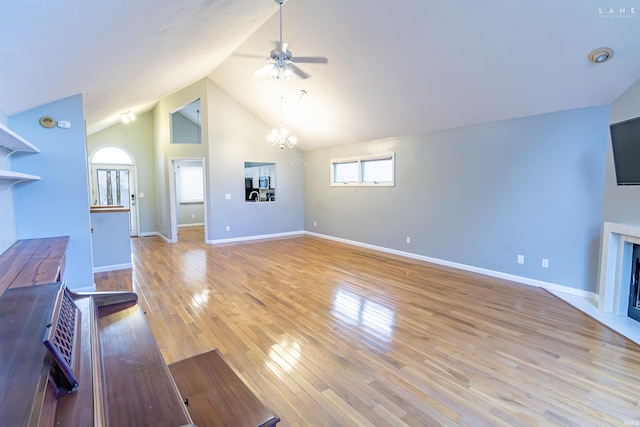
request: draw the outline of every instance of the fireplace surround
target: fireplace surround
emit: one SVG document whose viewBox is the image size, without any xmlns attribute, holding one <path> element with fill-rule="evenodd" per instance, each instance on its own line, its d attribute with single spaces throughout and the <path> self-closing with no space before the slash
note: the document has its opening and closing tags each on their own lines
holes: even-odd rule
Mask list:
<svg viewBox="0 0 640 427">
<path fill-rule="evenodd" d="M 640 245 L 634 243 L 632 254 L 632 267 L 629 298 L 628 309 L 628 316 L 639 322 L 640 322 Z"/>
<path fill-rule="evenodd" d="M 627 316 L 629 311 L 630 293 L 634 256 L 634 244 L 640 245 L 640 226 L 625 224 L 605 222 L 603 228 L 599 279 L 598 306 L 599 310 L 608 313 L 612 313 L 619 316 Z"/>
</svg>

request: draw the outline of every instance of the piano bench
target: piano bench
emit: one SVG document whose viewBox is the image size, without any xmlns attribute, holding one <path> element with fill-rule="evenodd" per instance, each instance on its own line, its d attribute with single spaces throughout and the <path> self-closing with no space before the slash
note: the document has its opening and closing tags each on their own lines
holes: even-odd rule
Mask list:
<svg viewBox="0 0 640 427">
<path fill-rule="evenodd" d="M 188 410 L 195 424 L 199 426 L 213 426 L 262 427 L 273 426 L 280 421 L 251 391 L 232 369 L 227 364 L 218 349 L 210 351 L 169 365 L 169 369 L 181 395 L 188 404 Z"/>
</svg>

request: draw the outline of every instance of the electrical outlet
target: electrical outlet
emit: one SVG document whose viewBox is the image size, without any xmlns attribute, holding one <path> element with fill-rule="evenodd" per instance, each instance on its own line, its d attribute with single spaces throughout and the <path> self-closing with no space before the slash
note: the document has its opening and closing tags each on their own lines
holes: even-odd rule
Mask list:
<svg viewBox="0 0 640 427">
<path fill-rule="evenodd" d="M 406 243 L 409 244 L 411 243 L 411 239 L 408 235 L 406 238 Z"/>
<path fill-rule="evenodd" d="M 317 221 L 314 221 L 313 225 L 315 226 L 313 227 L 317 227 Z"/>
<path fill-rule="evenodd" d="M 228 224 L 226 227 L 226 231 L 230 231 L 230 227 Z"/>
<path fill-rule="evenodd" d="M 225 198 L 226 200 L 230 200 L 231 198 L 231 194 L 227 193 L 226 195 L 225 193 Z"/>
<path fill-rule="evenodd" d="M 542 260 L 542 267 L 544 268 L 548 268 L 549 266 L 549 260 L 544 258 Z"/>
<path fill-rule="evenodd" d="M 525 263 L 524 256 L 525 255 L 518 255 L 517 258 L 517 263 L 519 264 L 523 264 Z"/>
<path fill-rule="evenodd" d="M 191 217 L 193 219 L 195 219 L 195 214 L 192 214 Z"/>
</svg>

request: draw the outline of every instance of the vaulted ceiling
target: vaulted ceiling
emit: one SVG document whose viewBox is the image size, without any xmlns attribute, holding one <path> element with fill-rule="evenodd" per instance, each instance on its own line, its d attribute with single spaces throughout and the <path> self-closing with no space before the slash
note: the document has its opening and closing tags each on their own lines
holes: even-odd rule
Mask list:
<svg viewBox="0 0 640 427">
<path fill-rule="evenodd" d="M 331 145 L 384 138 L 548 112 L 609 104 L 640 78 L 640 10 L 627 1 L 603 0 L 515 2 L 511 0 L 474 1 L 394 0 L 288 0 L 283 7 L 283 36 L 294 56 L 327 56 L 328 64 L 300 64 L 310 79 L 278 80 L 254 77 L 254 71 L 263 66 L 279 34 L 278 4 L 271 0 L 136 0 L 89 1 L 3 0 L 0 9 L 0 110 L 11 115 L 60 98 L 83 92 L 88 133 L 94 132 L 116 123 L 118 114 L 131 109 L 138 114 L 150 110 L 158 100 L 206 76 L 273 128 L 280 122 L 280 97 L 284 98 L 284 123 L 298 135 L 300 149 L 308 150 Z M 589 52 L 603 45 L 614 49 L 615 55 L 609 62 L 595 65 L 586 59 Z M 301 89 L 308 93 L 297 104 Z"/>
</svg>

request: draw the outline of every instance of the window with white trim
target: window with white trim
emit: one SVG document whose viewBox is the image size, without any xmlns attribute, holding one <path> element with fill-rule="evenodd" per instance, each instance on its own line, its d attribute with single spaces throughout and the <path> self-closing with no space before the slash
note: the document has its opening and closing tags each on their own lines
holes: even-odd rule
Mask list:
<svg viewBox="0 0 640 427">
<path fill-rule="evenodd" d="M 331 160 L 331 186 L 395 186 L 394 171 L 395 157 L 394 153 L 386 153 L 378 155 L 357 158 L 341 159 Z"/>
<path fill-rule="evenodd" d="M 179 174 L 179 197 L 180 203 L 202 203 L 204 200 L 203 169 L 201 165 L 180 165 L 178 169 Z"/>
</svg>

